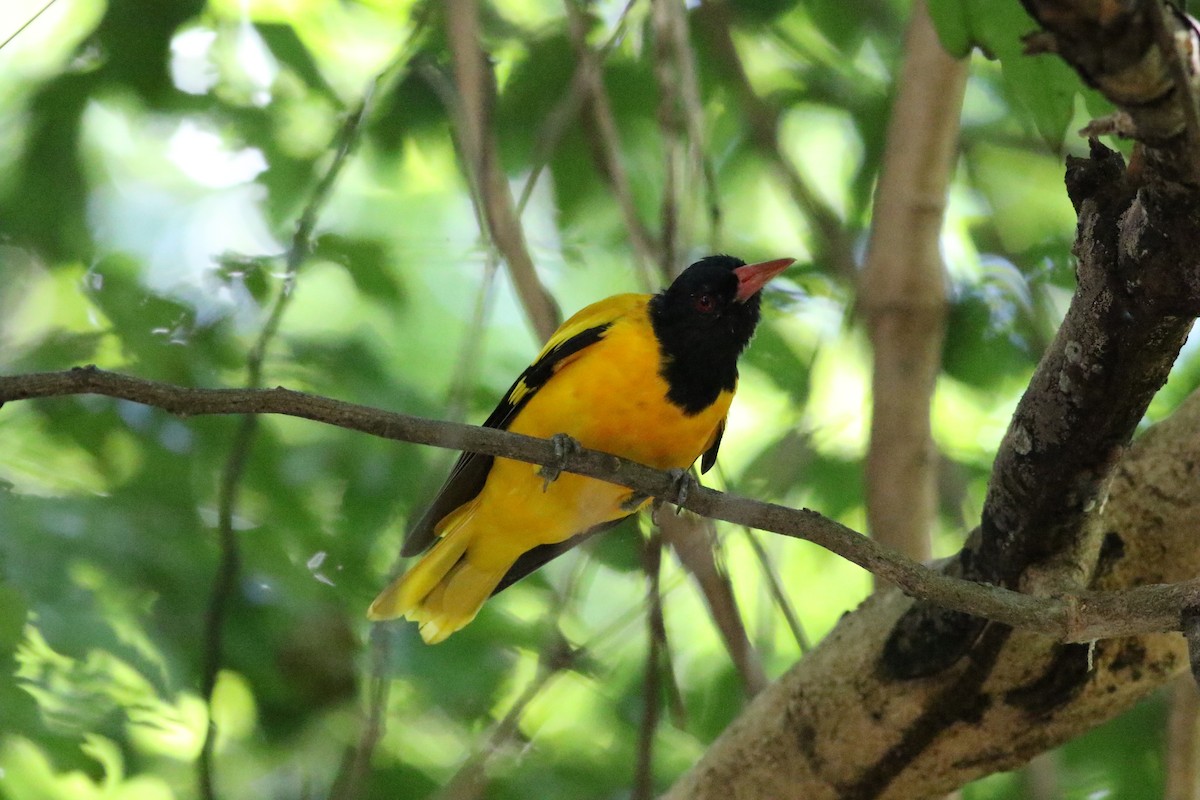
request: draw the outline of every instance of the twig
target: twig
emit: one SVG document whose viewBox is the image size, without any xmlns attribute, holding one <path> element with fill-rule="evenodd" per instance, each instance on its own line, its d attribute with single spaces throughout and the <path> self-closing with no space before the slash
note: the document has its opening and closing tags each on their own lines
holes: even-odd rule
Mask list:
<svg viewBox="0 0 1200 800">
<path fill-rule="evenodd" d="M 2 42 L 0 42 L 0 51 L 4 48 L 25 30 L 56 2 L 56 0 L 48 0 L 42 7 L 31 16 L 14 31 Z"/>
<path fill-rule="evenodd" d="M 575 119 L 595 85 L 595 77 L 599 75 L 599 65 L 624 35 L 627 14 L 637 0 L 629 0 L 619 17 L 609 38 L 598 52 L 593 53 L 582 38 L 583 27 L 582 16 L 577 7 L 578 0 L 564 0 L 572 42 L 576 47 L 579 60 L 565 95 L 549 113 L 538 135 L 532 160 L 534 165 L 523 187 L 517 203 L 517 215 L 522 215 L 534 188 L 550 157 L 568 128 L 571 121 Z"/>
<path fill-rule="evenodd" d="M 621 146 L 614 117 L 602 79 L 599 58 L 588 46 L 583 16 L 577 6 L 577 0 L 564 0 L 570 36 L 580 63 L 580 74 L 588 93 L 588 114 L 585 120 L 591 123 L 596 156 L 601 174 L 607 181 L 620 210 L 635 253 L 643 288 L 650 289 L 657 283 L 652 265 L 659 266 L 664 262 L 661 245 L 646 227 L 638 215 L 630 181 L 621 156 Z M 657 279 L 665 279 L 668 273 L 658 270 Z M 625 9 L 626 14 L 632 2 Z"/>
<path fill-rule="evenodd" d="M 436 796 L 437 800 L 470 800 L 483 796 L 488 780 L 487 770 L 493 756 L 521 734 L 520 722 L 525 710 L 550 683 L 550 679 L 562 671 L 573 668 L 586 653 L 593 652 L 598 641 L 582 647 L 573 647 L 560 632 L 560 622 L 571 610 L 581 577 L 590 562 L 585 559 L 578 562 L 557 594 L 554 621 L 547 626 L 548 636 L 539 654 L 539 670 L 502 719 L 494 725 L 482 747 L 471 754 Z"/>
<path fill-rule="evenodd" d="M 776 604 L 779 608 L 802 654 L 807 654 L 811 649 L 812 645 L 784 589 L 778 574 L 763 544 L 749 527 L 743 525 L 742 529 L 754 552 L 767 581 L 769 590 Z"/>
<path fill-rule="evenodd" d="M 747 696 L 753 696 L 763 689 L 768 682 L 761 660 L 750 641 L 728 575 L 719 567 L 714 551 L 717 544 L 715 528 L 710 520 L 693 515 L 658 514 L 658 525 L 662 530 L 664 539 L 673 549 L 684 567 L 693 577 L 705 600 L 716 627 L 742 680 Z"/>
<path fill-rule="evenodd" d="M 652 530 L 649 538 L 643 541 L 643 567 L 646 578 L 646 617 L 648 645 L 644 672 L 642 698 L 643 710 L 638 732 L 631 796 L 632 800 L 649 800 L 653 795 L 653 761 L 654 739 L 658 726 L 661 710 L 662 665 L 666 648 L 666 635 L 659 581 L 661 568 L 662 542 L 657 530 Z"/>
<path fill-rule="evenodd" d="M 748 78 L 733 40 L 730 28 L 729 13 L 724 0 L 706 0 L 695 18 L 697 28 L 708 40 L 714 51 L 713 65 L 724 73 L 746 119 L 750 144 L 778 169 L 794 202 L 811 223 L 818 239 L 820 255 L 843 276 L 853 279 L 856 273 L 853 244 L 836 212 L 816 195 L 797 169 L 781 151 L 778 140 L 778 110 L 756 93 Z"/>
<path fill-rule="evenodd" d="M 1200 605 L 1200 578 L 1173 584 L 1144 585 L 1120 591 L 1080 592 L 1041 597 L 951 577 L 922 565 L 810 509 L 795 509 L 720 492 L 701 486 L 689 491 L 681 507 L 708 517 L 810 541 L 895 584 L 908 595 L 952 609 L 1043 634 L 1065 642 L 1086 642 L 1100 639 L 1181 630 L 1181 609 Z M 0 402 L 93 393 L 153 406 L 181 416 L 256 414 L 278 414 L 304 418 L 393 440 L 482 453 L 544 465 L 562 465 L 565 471 L 597 478 L 672 502 L 678 499 L 678 480 L 674 475 L 606 453 L 584 449 L 561 456 L 550 441 L 501 430 L 419 418 L 277 387 L 272 389 L 195 389 L 113 373 L 89 366 L 59 372 L 35 373 L 0 377 Z"/>
<path fill-rule="evenodd" d="M 688 25 L 685 4 L 676 0 L 656 0 L 653 4 L 653 19 L 655 30 L 656 68 L 664 103 L 670 103 L 671 120 L 662 122 L 668 145 L 686 134 L 688 160 L 703 180 L 708 217 L 711 250 L 719 251 L 721 215 L 715 170 L 707 153 L 703 106 L 700 93 L 694 54 L 688 38 Z M 668 179 L 675 162 L 668 151 Z M 669 198 L 677 202 L 680 197 L 669 195 L 664 187 L 664 204 Z M 682 196 L 684 200 L 700 193 L 684 192 Z M 670 252 L 669 239 L 664 231 L 665 248 Z"/>
<path fill-rule="evenodd" d="M 673 56 L 672 39 L 670 32 L 671 14 L 677 0 L 651 0 L 651 18 L 654 34 L 653 70 L 659 93 L 657 119 L 663 151 L 663 172 L 660 207 L 661 268 L 668 274 L 677 260 L 680 236 L 679 194 L 682 182 L 680 177 L 683 124 L 678 106 L 679 78 Z"/>
<path fill-rule="evenodd" d="M 473 800 L 483 796 L 487 778 L 486 769 L 493 755 L 509 742 L 520 737 L 520 720 L 527 708 L 557 675 L 574 667 L 585 654 L 583 649 L 573 648 L 558 632 L 555 626 L 540 655 L 537 673 L 503 717 L 493 727 L 483 747 L 471 755 L 435 797 L 435 800 Z"/>
<path fill-rule="evenodd" d="M 491 125 L 490 109 L 495 88 L 493 76 L 481 50 L 477 2 L 473 0 L 449 0 L 447 11 L 447 35 L 454 62 L 454 69 L 461 114 L 457 115 L 468 168 L 473 175 L 481 197 L 491 238 L 505 259 L 516 290 L 530 323 L 542 342 L 548 339 L 561 322 L 561 314 L 554 300 L 542 284 L 528 250 L 506 178 L 501 166 L 498 148 Z"/>
<path fill-rule="evenodd" d="M 240 567 L 239 543 L 233 527 L 233 518 L 239 486 L 247 464 L 258 421 L 257 415 L 245 415 L 236 431 L 221 479 L 218 502 L 218 531 L 220 555 L 204 620 L 204 650 L 200 689 L 211 709 L 197 768 L 200 794 L 206 800 L 216 799 L 214 752 L 217 730 L 211 711 L 212 697 L 222 660 L 223 626 L 234 592 Z M 267 319 L 247 357 L 246 388 L 255 389 L 262 385 L 262 370 L 268 345 L 277 333 L 284 312 L 292 297 L 296 274 L 313 249 L 313 234 L 317 219 L 354 144 L 378 84 L 388 72 L 384 71 L 369 84 L 357 110 L 348 116 L 339 132 L 332 161 L 317 184 L 297 223 L 287 255 L 284 278 Z"/>
<path fill-rule="evenodd" d="M 357 743 L 344 760 L 342 771 L 330 793 L 330 800 L 354 800 L 359 797 L 366 776 L 370 767 L 370 758 L 384 731 L 384 715 L 391 686 L 393 682 L 387 672 L 390 651 L 389 646 L 390 630 L 389 626 L 377 625 L 371 627 L 370 638 L 372 658 L 370 676 L 371 689 L 367 715 Z"/>
</svg>

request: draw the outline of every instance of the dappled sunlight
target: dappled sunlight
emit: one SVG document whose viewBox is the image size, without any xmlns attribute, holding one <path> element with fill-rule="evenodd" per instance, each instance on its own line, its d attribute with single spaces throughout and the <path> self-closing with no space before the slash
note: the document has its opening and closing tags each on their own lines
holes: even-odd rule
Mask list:
<svg viewBox="0 0 1200 800">
<path fill-rule="evenodd" d="M 5 375 L 63 371 L 88 364 L 176 387 L 281 387 L 418 417 L 481 423 L 542 346 L 516 286 L 533 277 L 566 316 L 610 294 L 645 291 L 708 253 L 799 261 L 767 288 L 707 487 L 818 513 L 863 532 L 873 376 L 861 284 L 908 9 L 876 4 L 847 13 L 842 4 L 500 0 L 478 4 L 484 85 L 472 95 L 450 29 L 453 6 L 425 0 L 163 0 L 154 4 L 59 0 L 0 52 L 0 368 Z M 89 395 L 8 401 L 0 413 L 0 796 L 14 800 L 195 800 L 310 797 L 349 800 L 431 797 L 449 784 L 494 799 L 651 797 L 690 770 L 747 705 L 746 679 L 714 619 L 713 595 L 666 544 L 657 576 L 669 659 L 650 665 L 648 513 L 570 551 L 489 600 L 468 627 L 429 647 L 410 622 L 368 623 L 370 599 L 400 567 L 400 546 L 451 468 L 457 454 L 288 416 L 173 416 L 159 407 Z M 1070 109 L 1030 106 L 1031 75 L 974 52 L 938 245 L 946 273 L 947 333 L 930 409 L 939 491 L 928 527 L 935 555 L 954 555 L 981 516 L 990 470 L 1014 409 L 1073 296 L 1075 213 L 1063 189 L 1063 152 L 1081 152 L 1083 140 L 1056 143 L 1055 130 L 1087 121 L 1096 99 L 1069 85 Z M 816 645 L 872 593 L 871 573 L 809 542 L 717 522 L 713 563 L 735 597 L 734 614 L 769 681 L 805 662 L 786 610 Z M 1160 705 L 1060 750 L 1062 775 L 1092 793 L 1140 782 L 1158 795 Z M 1200 382 L 1200 335 L 1194 332 L 1146 420 L 1168 418 Z M 1003 773 L 967 787 L 965 800 L 1017 800 L 1022 783 Z M 618 398 L 610 380 L 579 401 L 579 415 L 609 415 Z M 474 161 L 468 125 L 480 108 L 486 146 Z M 32 15 L 41 4 L 20 0 L 0 17 Z M 585 80 L 582 54 L 598 59 L 598 81 Z M 519 251 L 528 252 L 535 274 L 521 277 Z M 775 592 L 759 554 L 780 578 Z"/>
<path fill-rule="evenodd" d="M 863 144 L 852 117 L 842 109 L 816 105 L 796 105 L 784 117 L 780 130 L 782 145 L 791 157 L 800 167 L 824 201 L 842 218 L 846 217 L 852 205 L 851 187 L 863 163 Z"/>
<path fill-rule="evenodd" d="M 112 741 L 90 734 L 80 749 L 102 768 L 102 778 L 97 782 L 82 770 L 58 771 L 44 752 L 32 741 L 18 737 L 9 737 L 0 742 L 0 779 L 9 800 L 130 800 L 171 800 L 177 796 L 163 779 L 142 773 L 126 779 L 120 751 Z"/>
</svg>

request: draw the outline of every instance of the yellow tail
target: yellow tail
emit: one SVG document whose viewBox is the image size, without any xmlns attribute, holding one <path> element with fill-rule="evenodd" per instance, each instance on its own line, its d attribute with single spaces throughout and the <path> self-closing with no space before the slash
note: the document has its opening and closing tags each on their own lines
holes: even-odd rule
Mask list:
<svg viewBox="0 0 1200 800">
<path fill-rule="evenodd" d="M 423 558 L 389 586 L 372 602 L 367 614 L 369 619 L 379 621 L 403 616 L 418 623 L 422 639 L 431 644 L 440 642 L 472 621 L 508 569 L 484 570 L 471 563 L 470 555 L 467 551 L 475 532 L 468 523 L 475 509 L 475 502 L 469 502 L 447 516 L 440 527 L 440 538 Z"/>
</svg>

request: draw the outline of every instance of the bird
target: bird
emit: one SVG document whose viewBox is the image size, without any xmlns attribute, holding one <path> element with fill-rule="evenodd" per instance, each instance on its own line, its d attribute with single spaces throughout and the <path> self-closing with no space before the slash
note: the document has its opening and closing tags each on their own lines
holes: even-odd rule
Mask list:
<svg viewBox="0 0 1200 800">
<path fill-rule="evenodd" d="M 794 262 L 790 257 L 751 264 L 729 255 L 711 255 L 694 262 L 658 294 L 619 294 L 586 306 L 562 324 L 503 397 L 483 425 L 606 452 L 664 470 L 688 470 L 700 458 L 702 474 L 714 465 L 738 380 L 737 362 L 759 324 L 762 287 Z M 408 534 L 400 554 L 425 556 L 377 595 L 366 615 L 374 622 L 404 617 L 417 623 L 426 643 L 439 643 L 472 621 L 488 598 L 594 534 L 610 528 L 647 505 L 651 498 L 597 479 L 564 472 L 549 482 L 538 465 L 465 451 L 432 502 Z"/>
</svg>

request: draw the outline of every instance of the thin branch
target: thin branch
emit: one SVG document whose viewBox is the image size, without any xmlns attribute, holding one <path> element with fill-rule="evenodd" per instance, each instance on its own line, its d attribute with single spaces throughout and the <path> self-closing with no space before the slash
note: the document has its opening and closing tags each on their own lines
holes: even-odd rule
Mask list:
<svg viewBox="0 0 1200 800">
<path fill-rule="evenodd" d="M 206 800 L 216 799 L 214 752 L 217 732 L 211 710 L 212 699 L 223 656 L 223 628 L 237 583 L 241 560 L 238 541 L 233 525 L 237 496 L 256 432 L 258 415 L 245 415 L 236 431 L 221 478 L 218 499 L 218 533 L 220 554 L 204 619 L 204 644 L 200 691 L 209 705 L 209 718 L 197 767 L 200 794 Z M 251 389 L 260 388 L 267 348 L 277 333 L 283 314 L 292 299 L 296 274 L 313 250 L 313 235 L 318 217 L 358 136 L 378 83 L 396 66 L 394 61 L 393 66 L 369 83 L 357 109 L 347 117 L 338 134 L 332 160 L 315 187 L 297 223 L 286 258 L 285 273 L 267 319 L 247 357 L 246 386 Z"/>
<path fill-rule="evenodd" d="M 538 671 L 503 717 L 493 726 L 483 746 L 466 760 L 436 796 L 436 800 L 474 800 L 484 796 L 488 779 L 487 770 L 492 757 L 509 743 L 521 739 L 520 721 L 526 709 L 549 685 L 554 677 L 575 667 L 587 652 L 585 648 L 574 648 L 558 631 L 557 626 L 551 626 L 551 637 L 544 646 L 539 656 Z"/>
<path fill-rule="evenodd" d="M 779 608 L 802 654 L 807 654 L 811 649 L 812 645 L 783 587 L 782 582 L 763 544 L 749 527 L 743 525 L 742 529 L 753 550 L 767 581 L 769 590 L 776 604 Z"/>
<path fill-rule="evenodd" d="M 370 768 L 371 756 L 384 732 L 384 717 L 391 686 L 393 682 L 388 674 L 388 664 L 390 652 L 390 626 L 376 625 L 371 627 L 370 638 L 371 651 L 370 688 L 367 714 L 358 741 L 353 749 L 349 751 L 343 762 L 342 770 L 330 792 L 330 800 L 355 800 L 360 797 L 365 780 Z"/>
<path fill-rule="evenodd" d="M 56 0 L 48 0 L 44 5 L 24 22 L 4 40 L 0 44 L 0 51 L 4 48 L 32 24 L 46 11 L 53 5 Z"/>
<path fill-rule="evenodd" d="M 658 523 L 665 541 L 670 544 L 684 567 L 693 577 L 705 600 L 717 629 L 742 680 L 747 696 L 752 696 L 764 689 L 768 682 L 761 660 L 750 641 L 728 575 L 719 567 L 715 552 L 717 542 L 712 521 L 703 518 L 665 513 L 658 515 Z"/>
<path fill-rule="evenodd" d="M 599 170 L 608 183 L 624 221 L 636 257 L 643 288 L 650 289 L 656 283 L 652 265 L 660 266 L 664 262 L 661 245 L 640 219 L 633 197 L 632 185 L 622 159 L 620 139 L 612 109 L 603 83 L 599 56 L 587 45 L 585 19 L 575 0 L 564 0 L 570 37 L 579 61 L 579 75 L 587 91 L 588 102 L 585 123 L 590 123 L 595 155 L 599 162 Z M 661 270 L 657 276 L 664 279 L 668 274 Z"/>
<path fill-rule="evenodd" d="M 853 244 L 836 212 L 820 198 L 780 148 L 778 138 L 779 110 L 758 95 L 751 84 L 733 40 L 728 9 L 724 0 L 706 0 L 694 17 L 697 29 L 706 38 L 714 52 L 712 63 L 714 67 L 724 73 L 745 118 L 748 131 L 749 144 L 776 167 L 795 203 L 811 224 L 817 241 L 818 260 L 823 260 L 835 268 L 840 275 L 853 279 L 856 271 Z"/>
<path fill-rule="evenodd" d="M 646 618 L 648 643 L 642 691 L 643 712 L 638 731 L 631 795 L 632 800 L 650 800 L 653 796 L 653 762 L 654 738 L 658 727 L 661 711 L 662 666 L 667 646 L 660 585 L 662 542 L 657 530 L 652 530 L 650 537 L 643 541 L 643 567 L 646 578 Z"/>
<path fill-rule="evenodd" d="M 662 268 L 668 274 L 678 259 L 680 232 L 679 196 L 682 182 L 681 178 L 683 126 L 678 101 L 680 92 L 679 77 L 675 62 L 670 31 L 672 11 L 678 0 L 651 0 L 651 18 L 654 34 L 653 71 L 658 88 L 657 123 L 662 144 L 663 170 L 660 205 L 660 236 Z"/>
<path fill-rule="evenodd" d="M 437 800 L 471 800 L 484 796 L 489 779 L 488 768 L 495 755 L 511 742 L 523 738 L 520 728 L 520 721 L 526 709 L 549 685 L 554 676 L 566 670 L 573 669 L 589 653 L 595 651 L 598 640 L 581 647 L 573 647 L 561 632 L 561 622 L 571 611 L 575 602 L 582 575 L 592 562 L 581 558 L 556 593 L 554 620 L 545 627 L 549 632 L 539 654 L 539 670 L 501 720 L 495 723 L 483 744 L 464 761 L 442 790 L 436 796 Z"/>
<path fill-rule="evenodd" d="M 665 30 L 670 42 L 678 76 L 679 102 L 683 122 L 687 132 L 690 158 L 697 167 L 704 180 L 711 246 L 714 251 L 720 251 L 722 213 L 716 175 L 705 134 L 704 114 L 694 51 L 690 44 L 686 9 L 684 2 L 673 2 L 669 20 Z"/>
<path fill-rule="evenodd" d="M 457 115 L 466 162 L 480 193 L 491 238 L 504 257 L 520 301 L 532 326 L 542 342 L 549 338 L 561 322 L 561 314 L 555 302 L 538 277 L 527 247 L 508 183 L 500 162 L 499 150 L 491 124 L 491 107 L 495 89 L 493 76 L 480 45 L 480 33 L 476 0 L 450 0 L 447 11 L 447 35 L 454 62 L 454 69 L 461 113 Z"/>
<path fill-rule="evenodd" d="M 552 442 L 507 431 L 420 418 L 277 387 L 272 389 L 194 389 L 110 372 L 91 366 L 56 372 L 0 376 L 0 402 L 93 393 L 152 406 L 180 416 L 258 414 L 276 414 L 304 418 L 384 438 L 515 459 L 535 464 L 560 466 L 567 472 L 601 479 L 673 503 L 704 516 L 812 542 L 900 587 L 907 595 L 948 608 L 1050 636 L 1065 642 L 1086 642 L 1106 638 L 1181 630 L 1181 610 L 1200 606 L 1200 579 L 1171 584 L 1151 584 L 1120 591 L 1068 593 L 1052 597 L 1041 597 L 955 578 L 932 570 L 810 509 L 795 509 L 698 487 L 679 502 L 677 476 L 610 454 L 585 449 L 558 456 Z"/>
<path fill-rule="evenodd" d="M 636 0 L 629 0 L 617 20 L 611 35 L 597 53 L 586 46 L 583 15 L 577 7 L 579 0 L 565 0 L 569 30 L 579 58 L 566 93 L 547 115 L 535 142 L 532 160 L 534 165 L 521 191 L 517 204 L 517 215 L 522 215 L 539 178 L 570 124 L 578 115 L 593 89 L 600 71 L 599 66 L 624 36 L 627 17 Z"/>
</svg>

